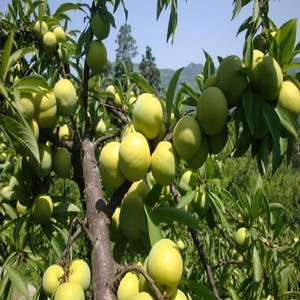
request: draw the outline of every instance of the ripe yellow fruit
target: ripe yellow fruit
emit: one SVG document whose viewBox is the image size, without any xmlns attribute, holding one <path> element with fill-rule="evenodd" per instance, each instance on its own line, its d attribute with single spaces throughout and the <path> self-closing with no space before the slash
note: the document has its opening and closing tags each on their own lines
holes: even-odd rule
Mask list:
<svg viewBox="0 0 300 300">
<path fill-rule="evenodd" d="M 197 114 L 196 116 L 200 126 L 202 132 L 209 135 L 215 134 L 219 132 L 225 125 L 227 121 L 228 113 L 228 107 L 227 100 L 222 90 L 217 87 L 209 87 L 201 94 L 198 100 L 197 105 Z"/>
<path fill-rule="evenodd" d="M 22 204 L 19 200 L 17 200 L 16 207 L 17 213 L 20 215 L 22 215 L 27 212 L 27 206 Z"/>
<path fill-rule="evenodd" d="M 102 183 L 107 186 L 115 188 L 123 184 L 125 180 L 125 177 L 122 172 L 120 166 L 119 151 L 121 144 L 115 140 L 104 145 L 100 153 L 99 160 L 99 164 Z"/>
<path fill-rule="evenodd" d="M 294 118 L 296 120 L 298 117 L 300 113 L 300 92 L 298 88 L 293 82 L 289 81 L 284 81 L 278 97 L 278 104 L 288 110 Z"/>
<path fill-rule="evenodd" d="M 141 237 L 143 232 L 146 232 L 147 228 L 147 224 L 146 215 L 144 211 L 144 204 L 143 199 L 139 196 L 135 194 L 130 194 L 125 196 L 122 202 L 121 206 L 120 217 L 119 215 L 120 223 L 120 228 L 124 236 L 130 241 L 138 241 Z"/>
<path fill-rule="evenodd" d="M 55 85 L 53 91 L 54 94 L 56 98 L 57 104 L 57 113 L 62 116 L 67 116 L 73 113 L 76 107 L 77 101 L 77 95 L 76 90 L 73 84 L 70 80 L 66 79 L 60 79 Z"/>
<path fill-rule="evenodd" d="M 246 251 L 250 244 L 251 238 L 248 231 L 245 227 L 240 227 L 237 231 L 235 235 L 235 246 L 238 252 L 242 253 Z"/>
<path fill-rule="evenodd" d="M 58 126 L 56 129 L 55 133 L 57 133 L 58 130 L 58 134 L 59 138 L 67 140 L 71 139 L 71 134 L 68 124 L 65 124 Z"/>
<path fill-rule="evenodd" d="M 147 140 L 141 133 L 137 132 L 132 132 L 125 136 L 121 143 L 119 151 L 119 162 L 121 170 L 125 177 L 130 181 L 134 182 L 144 178 L 149 170 L 150 164 L 150 151 L 149 146 Z"/>
<path fill-rule="evenodd" d="M 114 94 L 116 93 L 116 90 L 114 86 L 113 85 L 109 85 L 106 87 L 106 91 L 111 93 Z"/>
<path fill-rule="evenodd" d="M 183 271 L 183 262 L 180 251 L 178 247 L 174 242 L 169 239 L 164 238 L 160 240 L 154 244 L 149 253 L 147 261 L 147 265 L 146 269 L 149 274 L 156 282 L 158 286 L 162 292 L 166 292 L 167 295 L 170 296 L 175 292 L 180 281 L 182 277 Z"/>
<path fill-rule="evenodd" d="M 50 92 L 49 92 L 44 95 L 42 94 L 36 94 L 34 98 L 35 100 L 36 109 L 35 118 L 41 128 L 48 128 L 54 126 L 56 121 L 57 111 L 56 99 L 54 93 Z"/>
<path fill-rule="evenodd" d="M 253 87 L 255 91 L 262 95 L 264 99 L 268 101 L 272 101 L 276 99 L 279 94 L 280 90 L 282 86 L 283 79 L 283 75 L 279 64 L 273 57 L 269 56 L 263 56 L 258 62 L 253 70 L 254 79 L 253 83 Z"/>
<path fill-rule="evenodd" d="M 182 195 L 190 191 L 195 189 L 197 182 L 197 177 L 190 169 L 186 169 L 181 176 L 178 183 L 178 188 L 180 192 Z"/>
<path fill-rule="evenodd" d="M 112 241 L 116 242 L 122 235 L 122 233 L 119 224 L 120 224 L 119 220 L 120 212 L 120 207 L 117 207 L 115 210 L 114 214 L 113 212 L 112 220 L 110 226 L 110 237 Z"/>
<path fill-rule="evenodd" d="M 37 20 L 34 25 L 33 31 L 38 40 L 42 41 L 44 34 L 49 31 L 48 26 L 46 22 L 42 20 Z"/>
<path fill-rule="evenodd" d="M 94 73 L 98 73 L 102 72 L 107 63 L 107 53 L 106 48 L 102 42 L 98 40 L 97 40 L 90 42 L 86 56 L 86 60 L 89 67 Z"/>
<path fill-rule="evenodd" d="M 191 116 L 185 115 L 178 121 L 174 128 L 173 133 L 173 144 L 177 153 L 180 158 L 187 160 L 193 157 L 199 151 L 201 142 L 201 131 L 198 122 Z"/>
<path fill-rule="evenodd" d="M 132 300 L 154 300 L 154 299 L 149 293 L 145 292 L 141 292 L 139 293 L 132 298 Z"/>
<path fill-rule="evenodd" d="M 142 133 L 148 139 L 154 139 L 158 135 L 162 125 L 163 112 L 161 103 L 155 96 L 149 93 L 144 93 L 139 95 L 134 105 L 132 113 L 132 121 L 134 126 L 136 130 Z"/>
<path fill-rule="evenodd" d="M 217 154 L 221 152 L 224 148 L 226 145 L 228 138 L 228 128 L 226 123 L 225 125 L 218 133 L 211 135 L 207 135 L 207 137 L 209 145 L 209 153 L 212 154 Z"/>
<path fill-rule="evenodd" d="M 209 208 L 210 201 L 208 193 L 206 191 L 202 192 L 201 193 L 200 189 L 197 189 L 195 196 L 192 203 L 193 208 L 198 215 L 201 218 L 205 216 Z"/>
<path fill-rule="evenodd" d="M 119 94 L 117 93 L 115 93 L 114 96 L 114 103 L 116 107 L 122 107 L 122 105 L 123 103 L 121 98 Z"/>
<path fill-rule="evenodd" d="M 19 101 L 18 107 L 21 114 L 29 123 L 34 116 L 35 112 L 35 102 L 32 94 L 30 93 L 22 93 L 21 96 L 20 103 Z"/>
<path fill-rule="evenodd" d="M 258 63 L 262 58 L 263 56 L 264 58 L 264 53 L 259 50 L 255 49 L 253 51 L 253 55 L 252 70 L 255 68 Z"/>
<path fill-rule="evenodd" d="M 91 19 L 91 27 L 92 31 L 97 38 L 97 39 L 102 40 L 108 37 L 108 36 L 110 32 L 110 24 L 108 19 L 103 16 L 99 15 L 99 13 L 96 13 Z"/>
<path fill-rule="evenodd" d="M 81 285 L 75 282 L 64 282 L 66 283 L 62 283 L 57 289 L 55 293 L 54 300 L 85 300 L 84 290 L 82 289 Z"/>
<path fill-rule="evenodd" d="M 35 171 L 36 175 L 42 178 L 43 178 L 47 177 L 50 173 L 52 169 L 52 152 L 51 147 L 43 143 L 38 143 L 40 159 L 40 164 L 38 165 L 34 163 L 30 160 L 29 161 Z"/>
<path fill-rule="evenodd" d="M 205 90 L 209 87 L 216 86 L 216 81 L 217 75 L 215 74 L 213 74 L 209 76 L 205 82 L 203 89 Z"/>
<path fill-rule="evenodd" d="M 152 174 L 155 179 L 157 183 L 163 186 L 167 186 L 171 184 L 175 178 L 177 173 L 179 162 L 176 152 L 171 142 L 167 141 L 160 141 L 151 156 L 151 162 L 150 166 Z"/>
<path fill-rule="evenodd" d="M 242 60 L 238 56 L 234 55 L 230 55 L 222 60 L 217 71 L 216 82 L 216 86 L 221 89 L 225 96 L 227 100 L 229 105 L 232 106 L 236 105 L 242 98 L 242 96 L 246 89 L 248 85 L 248 81 L 246 76 L 240 71 L 244 66 Z"/>
<path fill-rule="evenodd" d="M 53 211 L 53 203 L 51 197 L 47 194 L 41 193 L 36 196 L 33 202 L 32 209 L 32 214 L 35 221 L 39 223 L 43 223 L 49 221 L 52 215 Z"/>
<path fill-rule="evenodd" d="M 133 297 L 139 293 L 139 280 L 136 274 L 132 273 L 133 272 L 128 272 L 122 279 L 118 288 L 117 293 L 117 299 L 120 300 L 132 300 Z"/>
<path fill-rule="evenodd" d="M 200 148 L 198 152 L 192 157 L 190 159 L 186 160 L 187 163 L 190 168 L 197 169 L 201 167 L 205 162 L 208 156 L 209 151 L 209 147 L 208 140 L 206 135 L 202 133 L 201 140 Z"/>
<path fill-rule="evenodd" d="M 170 300 L 188 300 L 187 296 L 179 289 L 177 289 L 174 294 L 170 297 Z"/>
<path fill-rule="evenodd" d="M 54 265 L 50 265 L 43 274 L 42 283 L 43 290 L 48 297 L 51 298 L 53 294 L 60 284 L 60 280 L 64 273 L 64 272 L 63 268 L 60 265 L 56 264 L 52 264 Z"/>
<path fill-rule="evenodd" d="M 133 182 L 133 183 L 129 189 L 127 193 L 128 194 L 136 194 L 140 196 L 141 198 L 145 200 L 147 196 L 150 191 L 150 188 L 146 181 L 142 180 L 138 180 L 140 181 Z"/>
<path fill-rule="evenodd" d="M 32 118 L 29 122 L 29 124 L 33 132 L 35 138 L 38 142 L 39 136 L 39 126 L 35 118 Z"/>
<path fill-rule="evenodd" d="M 91 283 L 91 271 L 89 265 L 82 259 L 76 259 L 71 261 L 69 268 L 68 278 L 68 282 L 70 282 L 79 283 L 83 289 L 83 290 L 87 290 L 89 287 Z"/>
<path fill-rule="evenodd" d="M 102 117 L 97 124 L 96 128 L 95 129 L 96 133 L 100 135 L 105 135 L 105 134 L 107 131 L 107 127 Z"/>
<path fill-rule="evenodd" d="M 53 157 L 53 169 L 57 176 L 61 178 L 69 178 L 71 174 L 72 166 L 71 156 L 69 151 L 65 148 L 63 147 L 56 150 Z"/>
<path fill-rule="evenodd" d="M 121 139 L 122 141 L 125 137 L 126 136 L 130 133 L 132 132 L 136 132 L 136 131 L 131 121 L 129 122 L 125 125 L 121 134 Z"/>
<path fill-rule="evenodd" d="M 47 31 L 43 36 L 43 44 L 45 51 L 49 54 L 51 54 L 56 50 L 57 42 L 55 34 L 53 32 Z"/>
<path fill-rule="evenodd" d="M 55 36 L 58 43 L 63 42 L 65 41 L 66 37 L 65 32 L 63 28 L 59 26 L 58 26 L 54 28 L 53 33 Z"/>
</svg>

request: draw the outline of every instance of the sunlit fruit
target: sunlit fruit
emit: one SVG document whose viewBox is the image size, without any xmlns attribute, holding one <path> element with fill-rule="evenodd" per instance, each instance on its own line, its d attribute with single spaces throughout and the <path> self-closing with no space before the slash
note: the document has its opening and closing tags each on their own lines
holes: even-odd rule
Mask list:
<svg viewBox="0 0 300 300">
<path fill-rule="evenodd" d="M 39 223 L 43 223 L 49 221 L 52 215 L 53 211 L 53 205 L 52 198 L 47 194 L 42 193 L 37 195 L 34 199 L 32 207 L 32 214 L 34 219 Z"/>
<path fill-rule="evenodd" d="M 39 126 L 35 118 L 32 118 L 29 122 L 29 124 L 33 132 L 35 138 L 38 142 L 39 136 Z"/>
<path fill-rule="evenodd" d="M 132 113 L 132 118 L 133 124 L 136 130 L 142 133 L 148 139 L 154 139 L 158 134 L 160 130 L 163 116 L 163 112 L 161 104 L 159 100 L 153 95 L 149 93 L 144 93 L 139 95 L 134 105 Z"/>
<path fill-rule="evenodd" d="M 121 139 L 122 141 L 125 137 L 126 136 L 130 133 L 132 132 L 136 132 L 136 131 L 133 125 L 132 121 L 129 121 L 123 128 L 123 130 L 121 134 Z"/>
<path fill-rule="evenodd" d="M 141 292 L 139 293 L 132 298 L 132 300 L 154 300 L 154 299 L 149 293 L 145 292 Z"/>
<path fill-rule="evenodd" d="M 125 136 L 121 143 L 119 151 L 119 162 L 121 170 L 124 175 L 128 180 L 133 182 L 141 179 L 145 177 L 149 169 L 150 165 L 150 151 L 149 146 L 147 140 L 141 133 L 137 132 L 132 132 Z"/>
<path fill-rule="evenodd" d="M 40 158 L 40 164 L 37 164 L 37 163 L 30 160 L 29 161 L 31 164 L 37 175 L 38 176 L 42 178 L 43 178 L 47 177 L 50 173 L 52 169 L 52 151 L 51 147 L 43 143 L 38 143 L 39 152 Z"/>
<path fill-rule="evenodd" d="M 227 121 L 228 113 L 228 106 L 226 98 L 223 92 L 217 87 L 210 87 L 204 91 L 200 96 L 197 103 L 197 120 L 199 123 L 202 132 L 209 135 L 215 134 L 219 132 L 225 125 Z"/>
<path fill-rule="evenodd" d="M 55 85 L 53 91 L 56 98 L 57 104 L 57 111 L 59 115 L 63 116 L 67 116 L 73 113 L 76 107 L 77 99 L 77 95 L 76 90 L 73 84 L 70 80 L 66 79 L 60 79 Z"/>
<path fill-rule="evenodd" d="M 175 292 L 178 285 L 182 277 L 183 271 L 183 261 L 181 255 L 180 250 L 176 244 L 172 240 L 164 238 L 160 240 L 154 244 L 149 253 L 147 261 L 147 271 L 149 274 L 155 281 L 162 292 L 170 296 Z"/>
<path fill-rule="evenodd" d="M 198 215 L 201 218 L 205 216 L 209 208 L 210 200 L 208 193 L 204 190 L 203 192 L 198 188 L 196 192 L 195 196 L 192 203 L 193 208 Z"/>
<path fill-rule="evenodd" d="M 106 87 L 106 91 L 111 93 L 114 94 L 116 93 L 116 90 L 114 86 L 113 85 L 109 85 Z"/>
<path fill-rule="evenodd" d="M 177 245 L 181 251 L 182 250 L 186 247 L 186 246 L 184 242 L 180 239 L 177 241 Z"/>
<path fill-rule="evenodd" d="M 99 160 L 99 164 L 102 183 L 107 186 L 115 188 L 121 186 L 125 180 L 125 177 L 122 172 L 120 167 L 119 158 L 119 151 L 121 144 L 115 140 L 104 145 L 100 153 Z"/>
<path fill-rule="evenodd" d="M 55 34 L 53 32 L 47 31 L 43 36 L 43 45 L 45 50 L 48 54 L 52 54 L 56 48 L 57 44 L 57 42 Z"/>
<path fill-rule="evenodd" d="M 253 51 L 253 56 L 252 69 L 254 69 L 258 63 L 262 58 L 263 56 L 264 58 L 264 53 L 259 50 L 255 49 Z"/>
<path fill-rule="evenodd" d="M 242 60 L 238 56 L 234 55 L 229 55 L 222 60 L 217 71 L 216 82 L 216 86 L 221 89 L 225 96 L 228 102 L 229 106 L 233 106 L 237 104 L 242 98 L 242 96 L 247 87 L 248 83 L 247 77 L 243 73 L 241 70 L 244 66 Z M 219 118 L 216 115 L 215 118 Z M 213 106 L 215 105 L 211 104 Z"/>
<path fill-rule="evenodd" d="M 56 119 L 57 114 L 57 110 L 56 99 L 54 93 L 50 92 L 49 92 L 44 95 L 42 94 L 36 94 L 34 98 L 36 107 L 35 118 L 41 128 L 48 128 L 54 126 Z"/>
<path fill-rule="evenodd" d="M 54 28 L 53 32 L 55 36 L 58 43 L 63 42 L 64 42 L 66 38 L 64 29 L 62 27 L 58 26 Z"/>
<path fill-rule="evenodd" d="M 120 212 L 120 207 L 117 207 L 114 212 L 112 218 L 110 226 L 110 237 L 112 241 L 116 242 L 122 235 L 122 233 L 119 224 L 120 224 L 119 220 Z"/>
<path fill-rule="evenodd" d="M 201 167 L 205 162 L 208 156 L 209 150 L 209 146 L 207 136 L 204 134 L 202 134 L 201 138 L 201 142 L 199 151 L 192 157 L 190 159 L 186 160 L 187 163 L 190 168 L 197 169 Z"/>
<path fill-rule="evenodd" d="M 107 126 L 102 117 L 97 124 L 95 129 L 96 133 L 100 135 L 104 135 L 107 131 Z"/>
<path fill-rule="evenodd" d="M 137 275 L 132 272 L 128 272 L 122 279 L 118 288 L 117 293 L 117 299 L 120 300 L 132 300 L 133 297 L 139 293 L 139 280 Z"/>
<path fill-rule="evenodd" d="M 38 40 L 42 41 L 44 34 L 49 31 L 48 26 L 46 22 L 42 20 L 37 20 L 34 25 L 33 31 Z"/>
<path fill-rule="evenodd" d="M 135 194 L 139 195 L 142 199 L 146 199 L 146 198 L 150 191 L 150 188 L 147 182 L 143 180 L 138 180 L 140 181 L 133 182 L 127 193 L 128 194 Z"/>
<path fill-rule="evenodd" d="M 51 264 L 46 270 L 43 275 L 42 281 L 42 285 L 44 293 L 50 298 L 51 298 L 53 294 L 60 284 L 61 278 L 63 276 L 64 272 L 63 268 L 60 265 L 56 264 Z"/>
<path fill-rule="evenodd" d="M 226 123 L 225 125 L 220 131 L 215 134 L 211 135 L 207 135 L 207 137 L 209 145 L 209 153 L 212 154 L 217 154 L 221 152 L 224 148 L 227 142 L 228 138 L 228 128 Z"/>
<path fill-rule="evenodd" d="M 283 79 L 283 75 L 280 66 L 276 60 L 270 56 L 263 56 L 258 62 L 253 70 L 254 78 L 253 87 L 258 93 L 262 95 L 265 100 L 270 101 L 274 101 L 279 94 L 282 85 Z"/>
<path fill-rule="evenodd" d="M 85 300 L 84 290 L 80 284 L 75 282 L 64 282 L 66 283 L 62 283 L 57 289 L 55 293 L 54 300 Z"/>
<path fill-rule="evenodd" d="M 176 177 L 179 161 L 175 150 L 171 142 L 166 141 L 159 142 L 151 156 L 151 162 L 150 166 L 152 174 L 158 184 L 165 186 L 170 185 Z"/>
<path fill-rule="evenodd" d="M 98 73 L 102 72 L 107 63 L 107 53 L 106 48 L 102 42 L 98 40 L 95 40 L 89 43 L 86 59 L 87 63 L 89 67 L 94 73 Z"/>
<path fill-rule="evenodd" d="M 206 80 L 204 84 L 203 90 L 204 89 L 205 91 L 208 87 L 215 86 L 216 86 L 216 74 L 211 74 Z"/>
<path fill-rule="evenodd" d="M 20 215 L 22 215 L 27 212 L 28 209 L 26 205 L 24 205 L 18 200 L 17 199 L 16 207 L 17 213 Z"/>
<path fill-rule="evenodd" d="M 71 139 L 71 134 L 68 124 L 64 124 L 60 126 L 57 126 L 59 127 L 55 130 L 57 130 L 55 133 L 58 131 L 58 135 L 61 139 L 66 140 Z"/>
<path fill-rule="evenodd" d="M 110 25 L 109 21 L 106 17 L 102 16 L 98 13 L 96 13 L 91 19 L 91 27 L 92 31 L 97 38 L 97 39 L 102 40 L 108 37 L 110 30 Z"/>
<path fill-rule="evenodd" d="M 300 92 L 298 88 L 293 82 L 289 81 L 284 81 L 278 97 L 278 104 L 288 110 L 294 118 L 295 119 L 297 119 L 300 113 Z"/>
<path fill-rule="evenodd" d="M 34 117 L 35 111 L 35 102 L 32 94 L 30 93 L 22 93 L 21 96 L 20 103 L 19 101 L 18 107 L 21 114 L 28 122 Z"/>
<path fill-rule="evenodd" d="M 197 182 L 197 177 L 190 169 L 186 169 L 182 174 L 179 180 L 178 184 L 178 188 L 181 194 L 183 194 L 187 193 L 187 192 L 195 189 Z"/>
<path fill-rule="evenodd" d="M 143 199 L 139 196 L 135 194 L 126 195 L 122 201 L 120 215 L 119 217 L 120 221 L 120 228 L 124 236 L 130 241 L 135 241 L 141 238 L 142 234 L 147 231 L 147 224 L 146 215 L 144 211 L 144 203 Z"/>
<path fill-rule="evenodd" d="M 123 101 L 119 94 L 116 92 L 114 95 L 114 103 L 116 107 L 122 107 Z"/>
<path fill-rule="evenodd" d="M 68 282 L 73 282 L 78 283 L 82 286 L 83 290 L 87 290 L 89 287 L 91 283 L 91 271 L 89 266 L 85 260 L 81 259 L 75 259 L 71 261 L 68 271 Z"/>
<path fill-rule="evenodd" d="M 179 289 L 177 289 L 174 294 L 170 297 L 170 300 L 188 300 L 187 296 Z"/>
<path fill-rule="evenodd" d="M 62 147 L 63 148 L 59 148 L 54 152 L 53 159 L 53 169 L 56 175 L 61 178 L 69 178 L 71 173 L 72 168 L 72 164 L 70 152 L 66 148 Z"/>
<path fill-rule="evenodd" d="M 241 253 L 245 252 L 248 248 L 250 244 L 251 238 L 250 234 L 246 228 L 244 227 L 240 227 L 237 231 L 235 235 L 235 246 L 238 252 L 239 251 Z"/>
<path fill-rule="evenodd" d="M 177 153 L 180 158 L 187 160 L 194 156 L 198 152 L 200 148 L 201 140 L 201 131 L 198 122 L 191 116 L 185 114 L 177 123 L 173 131 L 173 144 Z"/>
</svg>

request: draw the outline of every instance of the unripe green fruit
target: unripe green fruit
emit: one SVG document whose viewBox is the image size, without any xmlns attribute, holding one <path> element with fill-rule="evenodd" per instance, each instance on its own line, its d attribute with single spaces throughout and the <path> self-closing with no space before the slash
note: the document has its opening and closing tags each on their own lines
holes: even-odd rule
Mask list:
<svg viewBox="0 0 300 300">
<path fill-rule="evenodd" d="M 178 188 L 181 194 L 183 195 L 189 191 L 194 190 L 196 186 L 197 182 L 197 177 L 190 169 L 186 169 L 181 176 L 179 181 L 178 184 Z"/>
<path fill-rule="evenodd" d="M 253 46 L 255 50 L 258 50 L 264 53 L 267 49 L 268 48 L 268 44 L 266 39 L 264 35 L 263 34 L 259 34 L 255 36 L 253 40 Z"/>
<path fill-rule="evenodd" d="M 205 90 L 209 87 L 216 86 L 216 81 L 217 75 L 215 74 L 213 74 L 209 76 L 205 82 L 204 86 L 204 90 Z"/>
<path fill-rule="evenodd" d="M 104 45 L 101 41 L 97 40 L 90 42 L 88 49 L 87 55 L 86 56 L 86 60 L 89 67 L 94 73 L 98 73 L 102 72 L 107 63 L 107 53 L 106 49 Z"/>
<path fill-rule="evenodd" d="M 74 113 L 76 107 L 77 101 L 77 94 L 75 88 L 73 84 L 70 80 L 66 79 L 60 79 L 55 85 L 53 91 L 54 94 L 56 98 L 57 104 L 57 113 L 62 116 L 67 116 L 73 113 Z"/>
<path fill-rule="evenodd" d="M 82 288 L 80 284 L 73 282 L 64 282 L 66 283 L 62 283 L 58 288 L 55 293 L 54 300 L 85 300 L 84 290 Z"/>
<path fill-rule="evenodd" d="M 125 177 L 130 181 L 134 182 L 144 178 L 149 170 L 150 164 L 150 151 L 148 143 L 145 137 L 141 133 L 137 132 L 132 132 L 125 136 L 121 143 L 119 151 L 119 160 L 120 168 Z"/>
<path fill-rule="evenodd" d="M 38 40 L 42 41 L 44 34 L 48 32 L 49 30 L 46 22 L 45 22 L 41 20 L 37 20 L 34 25 L 34 29 L 33 30 Z"/>
<path fill-rule="evenodd" d="M 264 58 L 264 53 L 259 50 L 255 49 L 253 51 L 253 56 L 252 71 L 255 68 L 258 63 L 262 58 L 263 56 Z"/>
<path fill-rule="evenodd" d="M 110 24 L 107 18 L 104 17 L 99 15 L 97 12 L 92 18 L 91 21 L 91 27 L 92 31 L 97 38 L 97 39 L 102 40 L 107 38 L 110 32 Z"/>
<path fill-rule="evenodd" d="M 53 169 L 57 176 L 61 178 L 69 178 L 71 173 L 72 167 L 71 155 L 70 155 L 69 151 L 65 148 L 60 148 L 56 150 L 53 157 Z"/>
<path fill-rule="evenodd" d="M 36 94 L 35 97 L 36 109 L 35 118 L 41 128 L 48 128 L 54 126 L 54 125 L 56 121 L 57 111 L 56 100 L 55 95 L 51 92 L 48 93 L 44 95 L 40 94 Z"/>
<path fill-rule="evenodd" d="M 64 42 L 66 38 L 64 29 L 62 27 L 58 26 L 54 28 L 53 33 L 55 36 L 58 43 L 63 42 Z"/>
<path fill-rule="evenodd" d="M 58 287 L 60 283 L 60 280 L 64 273 L 64 272 L 63 268 L 60 265 L 54 264 L 47 268 L 43 275 L 42 281 L 42 285 L 44 293 L 50 298 L 51 298 L 53 294 Z"/>
<path fill-rule="evenodd" d="M 27 208 L 28 210 L 27 206 L 23 205 L 19 200 L 17 200 L 16 207 L 17 213 L 20 215 L 22 215 L 27 212 Z"/>
<path fill-rule="evenodd" d="M 132 298 L 132 300 L 154 300 L 154 299 L 149 293 L 145 292 L 141 292 L 139 293 Z"/>
<path fill-rule="evenodd" d="M 248 248 L 250 244 L 251 238 L 249 235 L 248 230 L 244 227 L 240 227 L 237 231 L 235 235 L 235 244 L 237 251 L 239 251 L 241 253 L 245 252 Z"/>
<path fill-rule="evenodd" d="M 209 135 L 215 134 L 219 132 L 225 125 L 227 121 L 228 113 L 228 107 L 227 100 L 225 96 L 221 90 L 217 87 L 210 87 L 204 91 L 200 96 L 198 100 L 197 107 L 197 120 L 199 123 L 202 132 Z"/>
<path fill-rule="evenodd" d="M 29 122 L 34 117 L 35 111 L 35 102 L 32 94 L 30 93 L 22 93 L 19 105 L 18 105 L 21 115 Z"/>
<path fill-rule="evenodd" d="M 118 288 L 117 293 L 117 299 L 120 300 L 132 300 L 133 297 L 139 293 L 139 281 L 137 275 L 131 272 L 128 272 L 122 279 Z"/>
<path fill-rule="evenodd" d="M 186 160 L 187 163 L 190 168 L 197 169 L 201 167 L 205 162 L 208 156 L 209 150 L 208 138 L 207 137 L 205 134 L 202 134 L 201 138 L 201 142 L 199 151 L 192 157 L 190 159 Z"/>
<path fill-rule="evenodd" d="M 107 131 L 107 127 L 103 119 L 101 118 L 97 125 L 95 129 L 96 133 L 100 135 L 105 135 L 105 134 Z"/>
<path fill-rule="evenodd" d="M 254 76 L 253 87 L 258 93 L 262 95 L 264 99 L 268 101 L 272 101 L 276 99 L 279 94 L 280 90 L 282 86 L 283 79 L 283 75 L 279 64 L 273 57 L 269 56 L 263 56 L 258 62 L 255 67 L 253 71 Z"/>
<path fill-rule="evenodd" d="M 177 173 L 179 162 L 176 152 L 172 144 L 168 141 L 160 141 L 151 156 L 151 164 L 150 166 L 152 174 L 155 179 L 157 183 L 163 186 L 167 186 L 171 184 L 175 178 Z"/>
<path fill-rule="evenodd" d="M 207 135 L 207 137 L 209 145 L 209 153 L 212 154 L 217 154 L 221 152 L 223 150 L 227 143 L 228 137 L 228 128 L 226 123 L 225 125 L 221 130 L 221 131 L 215 134 L 211 135 Z"/>
<path fill-rule="evenodd" d="M 140 196 L 143 200 L 145 200 L 150 191 L 150 188 L 148 184 L 143 180 L 138 180 L 140 181 L 133 182 L 133 183 L 129 189 L 127 193 L 128 194 L 136 194 Z"/>
<path fill-rule="evenodd" d="M 227 100 L 229 105 L 232 106 L 236 105 L 242 98 L 242 96 L 246 89 L 248 84 L 247 77 L 240 71 L 243 67 L 243 62 L 238 56 L 234 55 L 230 55 L 222 60 L 217 71 L 216 86 L 221 89 L 225 96 Z"/>
<path fill-rule="evenodd" d="M 34 163 L 31 163 L 31 160 L 29 160 L 32 166 L 35 171 L 36 175 L 42 178 L 43 178 L 47 177 L 50 173 L 52 169 L 52 152 L 51 148 L 47 145 L 43 143 L 38 143 L 40 159 L 40 164 L 38 165 Z"/>
<path fill-rule="evenodd" d="M 117 207 L 115 210 L 114 214 L 113 212 L 112 220 L 110 226 L 110 236 L 111 240 L 115 242 L 121 237 L 122 237 L 122 233 L 119 224 L 120 224 L 119 220 L 120 212 L 120 207 Z"/>
<path fill-rule="evenodd" d="M 278 104 L 288 110 L 294 118 L 296 120 L 298 117 L 300 113 L 300 92 L 298 88 L 293 82 L 289 81 L 284 81 L 278 97 Z"/>
<path fill-rule="evenodd" d="M 148 139 L 154 139 L 158 135 L 162 125 L 163 112 L 161 103 L 155 96 L 149 93 L 144 93 L 139 95 L 134 105 L 132 113 L 132 121 L 134 126 L 136 130 L 140 132 Z"/>
<path fill-rule="evenodd" d="M 53 209 L 53 205 L 51 197 L 49 195 L 41 193 L 36 196 L 33 202 L 32 209 L 32 214 L 34 219 L 39 223 L 43 223 L 49 221 L 52 215 Z"/>
<path fill-rule="evenodd" d="M 201 218 L 205 216 L 209 208 L 210 201 L 208 193 L 206 191 L 202 192 L 201 193 L 199 189 L 196 192 L 195 196 L 192 203 L 193 208 L 198 215 Z"/>
<path fill-rule="evenodd" d="M 99 160 L 100 172 L 103 185 L 115 188 L 123 184 L 125 180 L 125 177 L 122 172 L 120 167 L 119 160 L 119 155 L 120 143 L 116 141 L 113 141 L 106 144 L 102 149 L 100 153 Z"/>
<path fill-rule="evenodd" d="M 39 126 L 35 118 L 32 118 L 29 123 L 30 126 L 33 132 L 35 138 L 38 142 L 39 136 Z"/>
<path fill-rule="evenodd" d="M 57 42 L 55 34 L 52 32 L 49 31 L 45 33 L 43 37 L 43 45 L 45 50 L 48 54 L 52 54 L 56 48 L 57 44 Z"/>
<path fill-rule="evenodd" d="M 71 261 L 69 268 L 68 278 L 68 282 L 72 282 L 80 284 L 83 290 L 87 290 L 89 287 L 91 283 L 91 271 L 89 265 L 82 259 L 75 259 Z"/>
<path fill-rule="evenodd" d="M 124 236 L 130 241 L 136 241 L 140 239 L 142 235 L 142 233 L 147 231 L 147 223 L 146 216 L 144 210 L 144 204 L 143 199 L 139 196 L 135 194 L 130 194 L 125 196 L 123 200 L 121 206 L 120 217 L 120 228 Z"/>
<path fill-rule="evenodd" d="M 176 151 L 179 157 L 187 160 L 193 157 L 199 151 L 201 142 L 201 131 L 198 122 L 191 116 L 185 114 L 177 123 L 173 131 L 173 144 Z"/>
<path fill-rule="evenodd" d="M 166 292 L 169 297 L 175 292 L 178 285 L 182 277 L 183 269 L 183 263 L 181 255 L 180 250 L 176 244 L 172 241 L 168 239 L 162 239 L 154 244 L 149 253 L 147 261 L 147 271 L 150 276 L 155 280 L 157 284 L 160 288 L 162 292 Z"/>
</svg>

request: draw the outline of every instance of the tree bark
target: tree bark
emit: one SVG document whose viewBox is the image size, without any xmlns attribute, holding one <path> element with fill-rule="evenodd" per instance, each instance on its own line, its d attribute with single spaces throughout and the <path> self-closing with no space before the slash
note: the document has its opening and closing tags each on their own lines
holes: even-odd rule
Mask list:
<svg viewBox="0 0 300 300">
<path fill-rule="evenodd" d="M 94 145 L 88 138 L 84 138 L 82 142 L 82 147 L 83 177 L 85 184 L 84 194 L 86 205 L 87 221 L 92 240 L 91 264 L 92 266 L 92 286 L 94 298 L 96 300 L 115 300 L 116 298 L 112 291 L 112 285 L 115 275 L 115 265 L 110 248 L 109 229 L 109 219 L 104 212 L 106 208 L 107 202 L 103 195 L 100 180 L 100 176 L 95 154 L 95 150 Z"/>
</svg>

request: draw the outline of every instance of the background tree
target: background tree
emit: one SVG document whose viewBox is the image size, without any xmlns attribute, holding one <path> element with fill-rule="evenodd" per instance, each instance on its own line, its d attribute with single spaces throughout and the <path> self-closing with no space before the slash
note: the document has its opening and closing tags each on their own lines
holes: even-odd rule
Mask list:
<svg viewBox="0 0 300 300">
<path fill-rule="evenodd" d="M 158 93 L 161 89 L 160 72 L 156 66 L 155 59 L 156 58 L 152 55 L 152 51 L 151 47 L 147 46 L 145 55 L 142 56 L 142 60 L 138 67 L 141 73 L 155 90 Z"/>
</svg>

